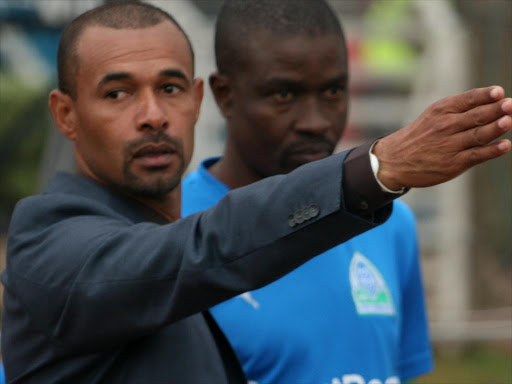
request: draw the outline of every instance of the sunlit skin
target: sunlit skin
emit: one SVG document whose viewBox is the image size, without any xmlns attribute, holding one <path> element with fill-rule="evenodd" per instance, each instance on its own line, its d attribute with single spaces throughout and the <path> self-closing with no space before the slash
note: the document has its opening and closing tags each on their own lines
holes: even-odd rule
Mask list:
<svg viewBox="0 0 512 384">
<path fill-rule="evenodd" d="M 73 142 L 76 161 L 79 171 L 87 177 L 99 183 L 119 189 L 157 210 L 173 221 L 180 217 L 180 181 L 184 170 L 190 161 L 193 148 L 194 126 L 198 118 L 203 92 L 203 83 L 201 79 L 194 79 L 192 57 L 184 35 L 170 22 L 164 21 L 154 26 L 142 29 L 117 29 L 94 26 L 86 28 L 78 43 L 79 70 L 76 80 L 77 90 L 76 100 L 58 90 L 52 91 L 50 95 L 50 109 L 61 132 Z"/>
<path fill-rule="evenodd" d="M 227 122 L 228 136 L 223 158 L 209 169 L 212 173 L 232 189 L 254 182 L 271 175 L 287 173 L 303 164 L 329 156 L 332 152 L 345 127 L 348 100 L 347 85 L 348 70 L 346 52 L 342 38 L 335 35 L 281 35 L 262 30 L 253 32 L 241 54 L 243 63 L 232 77 L 214 73 L 209 79 L 218 104 Z"/>
</svg>

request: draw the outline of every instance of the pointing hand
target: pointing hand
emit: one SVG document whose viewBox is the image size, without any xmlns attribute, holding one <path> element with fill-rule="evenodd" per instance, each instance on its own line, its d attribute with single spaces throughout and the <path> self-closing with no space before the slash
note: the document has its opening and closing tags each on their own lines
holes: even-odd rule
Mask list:
<svg viewBox="0 0 512 384">
<path fill-rule="evenodd" d="M 381 182 L 390 189 L 397 190 L 403 187 L 426 187 L 436 185 L 451 180 L 473 166 L 505 154 L 511 149 L 511 141 L 502 140 L 489 144 L 512 129 L 512 98 L 504 98 L 503 87 L 494 86 L 484 88 L 474 89 L 464 93 L 439 100 L 427 108 L 418 119 L 396 132 L 378 141 L 373 152 L 379 159 L 380 166 L 378 176 Z"/>
</svg>

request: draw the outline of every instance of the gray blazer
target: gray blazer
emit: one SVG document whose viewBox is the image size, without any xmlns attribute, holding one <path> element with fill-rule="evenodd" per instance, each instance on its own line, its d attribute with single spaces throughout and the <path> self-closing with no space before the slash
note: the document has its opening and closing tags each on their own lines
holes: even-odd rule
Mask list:
<svg viewBox="0 0 512 384">
<path fill-rule="evenodd" d="M 21 200 L 16 207 L 9 230 L 7 264 L 2 280 L 5 286 L 2 348 L 8 383 L 145 383 L 210 384 L 237 383 L 245 380 L 229 345 L 211 317 L 204 311 L 215 304 L 247 291 L 256 289 L 275 280 L 318 254 L 385 221 L 391 212 L 391 204 L 384 207 L 371 219 L 350 214 L 344 208 L 342 187 L 342 165 L 346 153 L 306 165 L 286 176 L 276 176 L 231 192 L 214 208 L 169 224 L 154 212 L 133 200 L 79 176 L 60 173 L 50 184 L 45 193 Z"/>
</svg>

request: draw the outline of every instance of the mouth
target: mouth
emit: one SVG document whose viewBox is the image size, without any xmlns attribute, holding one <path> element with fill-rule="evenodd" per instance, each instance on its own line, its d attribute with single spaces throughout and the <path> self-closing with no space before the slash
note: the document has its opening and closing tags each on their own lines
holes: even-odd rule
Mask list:
<svg viewBox="0 0 512 384">
<path fill-rule="evenodd" d="M 148 144 L 141 147 L 134 152 L 132 157 L 134 162 L 135 163 L 145 168 L 166 168 L 171 164 L 173 156 L 177 154 L 175 148 L 165 143 L 160 144 Z"/>
</svg>

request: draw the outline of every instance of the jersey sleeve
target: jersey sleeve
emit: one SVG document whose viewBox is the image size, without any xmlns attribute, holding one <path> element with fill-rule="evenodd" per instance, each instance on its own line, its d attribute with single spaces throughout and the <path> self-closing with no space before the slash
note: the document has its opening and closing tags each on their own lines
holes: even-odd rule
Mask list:
<svg viewBox="0 0 512 384">
<path fill-rule="evenodd" d="M 419 257 L 417 232 L 414 215 L 410 209 L 403 202 L 396 201 L 393 209 L 398 209 L 404 218 L 403 221 L 407 235 L 403 245 L 405 247 L 408 258 L 407 266 L 403 277 L 402 296 L 402 320 L 401 327 L 399 371 L 402 381 L 427 373 L 433 369 L 432 353 L 430 343 L 423 287 Z"/>
</svg>

